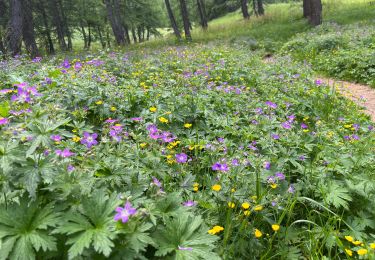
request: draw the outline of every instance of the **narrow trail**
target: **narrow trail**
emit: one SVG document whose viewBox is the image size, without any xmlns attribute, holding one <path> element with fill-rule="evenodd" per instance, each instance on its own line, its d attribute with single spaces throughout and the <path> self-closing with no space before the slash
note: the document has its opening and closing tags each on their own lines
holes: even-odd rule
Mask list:
<svg viewBox="0 0 375 260">
<path fill-rule="evenodd" d="M 339 80 L 331 78 L 321 77 L 317 77 L 316 80 L 320 80 L 326 84 L 334 88 L 341 94 L 345 97 L 351 100 L 360 106 L 364 108 L 364 112 L 369 115 L 370 115 L 371 119 L 375 122 L 375 89 L 370 87 L 370 86 L 358 84 L 350 82 Z M 276 61 L 274 57 L 270 56 L 263 59 L 263 63 L 275 63 Z"/>
<path fill-rule="evenodd" d="M 349 82 L 330 78 L 318 77 L 317 80 L 321 80 L 328 85 L 335 88 L 339 92 L 345 97 L 350 99 L 359 105 L 365 108 L 364 112 L 369 115 L 370 115 L 371 119 L 375 122 L 375 89 L 368 86 Z"/>
</svg>

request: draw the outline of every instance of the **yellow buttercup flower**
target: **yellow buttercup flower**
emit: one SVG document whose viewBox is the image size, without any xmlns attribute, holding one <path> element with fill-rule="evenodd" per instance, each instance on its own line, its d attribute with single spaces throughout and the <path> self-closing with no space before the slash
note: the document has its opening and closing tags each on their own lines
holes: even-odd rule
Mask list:
<svg viewBox="0 0 375 260">
<path fill-rule="evenodd" d="M 369 252 L 367 251 L 369 250 L 362 248 L 358 250 L 357 251 L 358 255 L 365 255 Z"/>
<path fill-rule="evenodd" d="M 157 108 L 155 107 L 150 107 L 149 110 L 151 112 L 156 112 L 157 110 Z"/>
<path fill-rule="evenodd" d="M 242 208 L 244 209 L 248 209 L 250 206 L 251 205 L 247 202 L 243 202 L 245 203 L 242 203 Z"/>
<path fill-rule="evenodd" d="M 273 189 L 277 188 L 278 185 L 276 183 L 272 183 L 271 185 L 270 183 L 271 188 Z"/>
<path fill-rule="evenodd" d="M 95 102 L 97 103 L 95 104 L 100 105 L 104 103 L 102 102 L 104 101 L 100 100 Z"/>
<path fill-rule="evenodd" d="M 213 235 L 218 233 L 224 230 L 224 228 L 220 226 L 214 226 L 212 229 L 208 230 L 208 233 Z"/>
<path fill-rule="evenodd" d="M 371 249 L 375 249 L 375 243 L 371 243 L 370 246 Z"/>
<path fill-rule="evenodd" d="M 251 212 L 249 210 L 245 210 L 244 213 L 245 216 L 249 216 Z"/>
<path fill-rule="evenodd" d="M 230 208 L 234 208 L 235 207 L 235 203 L 231 202 L 228 202 L 229 209 Z"/>
<path fill-rule="evenodd" d="M 113 112 L 117 110 L 117 108 L 113 106 L 109 109 Z"/>
<path fill-rule="evenodd" d="M 351 242 L 355 245 L 359 245 L 363 242 L 356 240 L 358 241 L 356 241 Z"/>
<path fill-rule="evenodd" d="M 263 236 L 261 235 L 263 235 L 261 231 L 257 229 L 256 228 L 254 234 L 256 238 L 259 238 Z"/>
<path fill-rule="evenodd" d="M 281 227 L 277 224 L 273 224 L 272 227 L 273 231 L 277 232 L 280 228 Z"/>
<path fill-rule="evenodd" d="M 196 191 L 194 192 L 198 191 L 198 187 L 193 187 L 193 191 Z"/>
<path fill-rule="evenodd" d="M 169 121 L 169 120 L 163 117 L 160 117 L 159 120 L 161 123 L 168 123 Z"/>
<path fill-rule="evenodd" d="M 82 139 L 78 136 L 73 136 L 72 140 L 75 142 L 78 142 Z"/>
<path fill-rule="evenodd" d="M 221 185 L 217 184 L 216 184 L 212 186 L 212 190 L 216 191 L 220 191 L 221 189 Z"/>
<path fill-rule="evenodd" d="M 193 125 L 189 123 L 185 123 L 184 126 L 186 128 L 191 128 L 192 126 Z"/>
<path fill-rule="evenodd" d="M 345 251 L 347 255 L 352 256 L 353 254 L 352 250 L 348 249 L 345 249 Z"/>
<path fill-rule="evenodd" d="M 147 145 L 147 143 L 141 143 L 140 146 L 141 148 L 145 148 Z"/>
<path fill-rule="evenodd" d="M 345 236 L 345 239 L 350 242 L 353 242 L 354 240 L 355 239 L 351 236 Z"/>
<path fill-rule="evenodd" d="M 233 193 L 237 190 L 234 188 L 232 188 L 231 191 Z"/>
<path fill-rule="evenodd" d="M 256 211 L 260 211 L 264 208 L 263 207 L 262 205 L 259 205 L 255 206 L 254 210 Z"/>
</svg>

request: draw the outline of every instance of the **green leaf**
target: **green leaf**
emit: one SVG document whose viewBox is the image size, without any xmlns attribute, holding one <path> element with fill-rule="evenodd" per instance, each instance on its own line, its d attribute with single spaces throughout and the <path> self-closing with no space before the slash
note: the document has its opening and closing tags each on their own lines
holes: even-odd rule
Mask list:
<svg viewBox="0 0 375 260">
<path fill-rule="evenodd" d="M 346 188 L 340 185 L 335 182 L 331 182 L 328 186 L 328 193 L 325 198 L 327 203 L 328 203 L 332 205 L 337 208 L 342 207 L 348 209 L 348 202 L 352 200 L 351 196 L 349 194 L 349 190 Z"/>
</svg>

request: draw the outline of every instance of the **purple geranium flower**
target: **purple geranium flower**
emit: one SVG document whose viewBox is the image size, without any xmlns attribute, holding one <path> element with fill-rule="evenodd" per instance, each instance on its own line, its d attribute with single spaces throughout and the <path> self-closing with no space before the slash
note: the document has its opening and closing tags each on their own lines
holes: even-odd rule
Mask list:
<svg viewBox="0 0 375 260">
<path fill-rule="evenodd" d="M 280 125 L 284 128 L 287 129 L 291 129 L 292 126 L 291 125 L 288 121 L 284 122 Z"/>
<path fill-rule="evenodd" d="M 152 177 L 152 184 L 158 186 L 156 187 L 161 187 L 161 183 L 156 177 Z"/>
<path fill-rule="evenodd" d="M 197 204 L 197 202 L 190 200 L 189 200 L 185 202 L 184 201 L 183 206 L 188 207 L 196 206 Z"/>
<path fill-rule="evenodd" d="M 62 62 L 61 67 L 62 67 L 66 69 L 70 68 L 70 64 L 68 59 L 66 59 Z"/>
<path fill-rule="evenodd" d="M 0 125 L 4 125 L 9 123 L 9 119 L 7 118 L 0 118 Z"/>
<path fill-rule="evenodd" d="M 82 63 L 80 62 L 76 62 L 74 66 L 74 68 L 77 72 L 78 71 L 82 69 Z"/>
<path fill-rule="evenodd" d="M 68 165 L 67 167 L 67 171 L 70 172 L 74 171 L 75 167 L 72 165 Z"/>
<path fill-rule="evenodd" d="M 188 158 L 186 154 L 184 153 L 179 153 L 181 154 L 177 154 L 175 155 L 177 163 L 185 163 L 187 162 L 187 158 Z"/>
<path fill-rule="evenodd" d="M 294 188 L 293 184 L 291 184 L 288 189 L 288 191 L 287 189 L 288 193 L 294 193 L 295 192 L 295 188 Z"/>
<path fill-rule="evenodd" d="M 284 174 L 280 172 L 276 172 L 275 175 L 275 177 L 279 180 L 285 180 L 285 175 Z"/>
<path fill-rule="evenodd" d="M 96 133 L 90 134 L 88 132 L 84 132 L 83 134 L 84 136 L 81 140 L 81 144 L 87 145 L 86 146 L 87 148 L 91 148 L 93 146 L 98 144 L 98 141 L 97 143 L 96 139 L 98 135 Z"/>
<path fill-rule="evenodd" d="M 308 127 L 305 123 L 301 123 L 301 125 L 300 125 L 302 129 L 307 129 Z"/>
<path fill-rule="evenodd" d="M 271 137 L 275 140 L 276 140 L 280 139 L 280 136 L 276 134 L 272 134 Z"/>
<path fill-rule="evenodd" d="M 275 109 L 277 108 L 277 104 L 274 103 L 270 101 L 266 101 L 265 104 L 269 107 Z"/>
<path fill-rule="evenodd" d="M 58 142 L 60 142 L 62 139 L 63 138 L 59 135 L 51 135 L 51 137 L 50 137 L 53 141 Z"/>
<path fill-rule="evenodd" d="M 221 171 L 225 172 L 229 170 L 229 169 L 228 165 L 224 163 L 225 164 L 216 163 L 212 166 L 212 170 L 217 171 Z"/>
<path fill-rule="evenodd" d="M 266 160 L 263 164 L 264 169 L 269 170 L 270 170 L 271 166 L 271 163 L 267 161 Z"/>
<path fill-rule="evenodd" d="M 238 159 L 233 159 L 232 162 L 231 162 L 233 166 L 239 166 L 240 165 Z"/>
<path fill-rule="evenodd" d="M 120 207 L 117 207 L 115 211 L 118 213 L 114 216 L 114 220 L 117 221 L 121 220 L 123 224 L 124 223 L 128 222 L 130 216 L 135 215 L 137 212 L 138 211 L 134 208 L 132 208 L 131 204 L 128 200 L 125 204 L 124 208 Z"/>
<path fill-rule="evenodd" d="M 55 153 L 59 156 L 64 157 L 62 158 L 67 158 L 72 156 L 75 155 L 75 154 L 71 152 L 67 147 L 66 149 L 62 150 L 56 150 Z"/>
</svg>

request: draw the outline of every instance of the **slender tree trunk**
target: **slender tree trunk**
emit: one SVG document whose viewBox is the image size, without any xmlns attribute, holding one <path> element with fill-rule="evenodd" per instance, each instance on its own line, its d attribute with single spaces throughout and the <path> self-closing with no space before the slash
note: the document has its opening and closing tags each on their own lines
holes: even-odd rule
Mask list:
<svg viewBox="0 0 375 260">
<path fill-rule="evenodd" d="M 141 31 L 142 30 L 140 25 L 139 27 L 138 25 L 137 29 L 138 41 L 140 44 L 142 42 L 142 38 Z"/>
<path fill-rule="evenodd" d="M 106 36 L 107 44 L 110 49 L 111 46 L 111 42 L 110 33 L 108 27 L 106 29 Z"/>
<path fill-rule="evenodd" d="M 106 47 L 106 44 L 103 38 L 102 31 L 101 32 L 101 28 L 98 24 L 96 27 L 98 34 L 101 45 L 103 49 Z"/>
<path fill-rule="evenodd" d="M 134 44 L 135 43 L 137 43 L 137 39 L 136 32 L 134 27 L 131 28 L 131 30 Z"/>
<path fill-rule="evenodd" d="M 264 13 L 263 0 L 257 0 L 257 6 L 258 14 L 262 16 L 263 14 L 264 16 Z"/>
<path fill-rule="evenodd" d="M 259 13 L 258 15 L 257 3 L 256 0 L 252 0 L 254 14 L 258 17 Z"/>
<path fill-rule="evenodd" d="M 48 18 L 45 9 L 44 2 L 45 1 L 41 0 L 38 3 L 38 9 L 42 17 L 43 24 L 45 28 L 44 31 L 45 36 L 47 40 L 46 43 L 47 49 L 47 53 L 51 54 L 55 53 L 55 51 L 51 35 L 50 26 L 49 28 Z"/>
<path fill-rule="evenodd" d="M 53 23 L 56 28 L 56 32 L 61 51 L 66 51 L 67 49 L 67 45 L 65 41 L 64 34 L 64 30 L 61 16 L 58 8 L 57 7 L 58 5 L 57 0 L 49 0 L 50 6 L 49 10 L 50 9 L 52 16 Z"/>
<path fill-rule="evenodd" d="M 126 42 L 126 43 L 130 45 L 131 43 L 129 32 L 129 29 L 127 25 L 124 27 L 125 36 Z"/>
<path fill-rule="evenodd" d="M 146 28 L 147 32 L 147 36 L 146 37 L 148 38 L 146 38 L 148 42 L 150 38 L 150 28 L 148 27 Z"/>
<path fill-rule="evenodd" d="M 2 25 L 0 25 L 0 58 L 5 55 L 6 51 L 4 41 L 5 27 L 4 29 Z M 6 18 L 6 12 L 7 14 L 6 9 L 7 7 L 5 3 L 5 0 L 0 0 L 0 17 Z"/>
<path fill-rule="evenodd" d="M 20 54 L 21 50 L 22 38 L 22 28 L 23 24 L 22 13 L 22 4 L 21 0 L 11 0 L 10 3 L 10 19 L 8 27 L 8 30 L 6 38 L 7 42 L 7 49 L 9 53 L 13 56 Z"/>
<path fill-rule="evenodd" d="M 105 0 L 106 7 L 107 11 L 108 18 L 110 22 L 114 36 L 115 36 L 116 42 L 119 45 L 124 45 L 126 42 L 124 35 L 124 31 L 123 27 L 120 22 L 120 17 L 117 16 L 118 9 L 116 13 L 115 14 L 114 8 L 115 10 L 117 5 L 118 7 L 118 3 L 117 0 L 115 0 L 115 8 L 113 5 L 111 1 L 112 0 Z"/>
<path fill-rule="evenodd" d="M 205 5 L 203 1 L 201 0 L 197 0 L 197 4 L 198 12 L 200 17 L 201 25 L 204 30 L 207 30 L 208 26 L 207 18 L 206 16 L 205 9 Z"/>
<path fill-rule="evenodd" d="M 241 9 L 244 19 L 249 19 L 250 17 L 249 13 L 248 12 L 248 0 L 240 0 L 241 2 Z"/>
<path fill-rule="evenodd" d="M 23 34 L 23 38 L 27 52 L 32 56 L 30 57 L 35 57 L 39 55 L 39 53 L 35 38 L 34 27 L 32 12 L 33 9 L 32 6 L 31 0 L 23 0 L 22 12 L 23 14 L 23 24 L 22 28 Z"/>
<path fill-rule="evenodd" d="M 304 18 L 308 18 L 311 14 L 311 4 L 310 0 L 303 0 L 303 16 Z"/>
<path fill-rule="evenodd" d="M 169 18 L 171 25 L 173 29 L 174 33 L 178 40 L 181 40 L 181 34 L 179 29 L 178 28 L 177 23 L 172 10 L 171 7 L 169 0 L 165 0 L 165 3 Z"/>
<path fill-rule="evenodd" d="M 183 21 L 184 28 L 185 34 L 185 39 L 189 41 L 192 41 L 192 39 L 190 31 L 190 23 L 188 11 L 186 3 L 186 0 L 179 0 L 180 4 L 181 14 Z"/>
<path fill-rule="evenodd" d="M 91 26 L 89 22 L 88 24 L 88 49 L 90 49 L 92 41 Z"/>
<path fill-rule="evenodd" d="M 68 50 L 72 50 L 73 48 L 72 43 L 72 39 L 70 30 L 69 25 L 67 18 L 65 14 L 65 12 L 62 0 L 59 0 L 59 4 L 61 12 L 62 22 L 63 27 L 64 35 L 67 36 L 68 40 Z"/>
<path fill-rule="evenodd" d="M 84 42 L 84 49 L 87 49 L 88 47 L 87 35 L 84 27 L 83 21 L 81 19 L 80 24 L 81 30 Z"/>
<path fill-rule="evenodd" d="M 311 2 L 311 13 L 309 21 L 311 25 L 316 26 L 321 24 L 322 22 L 322 5 L 321 0 L 310 0 Z"/>
</svg>

